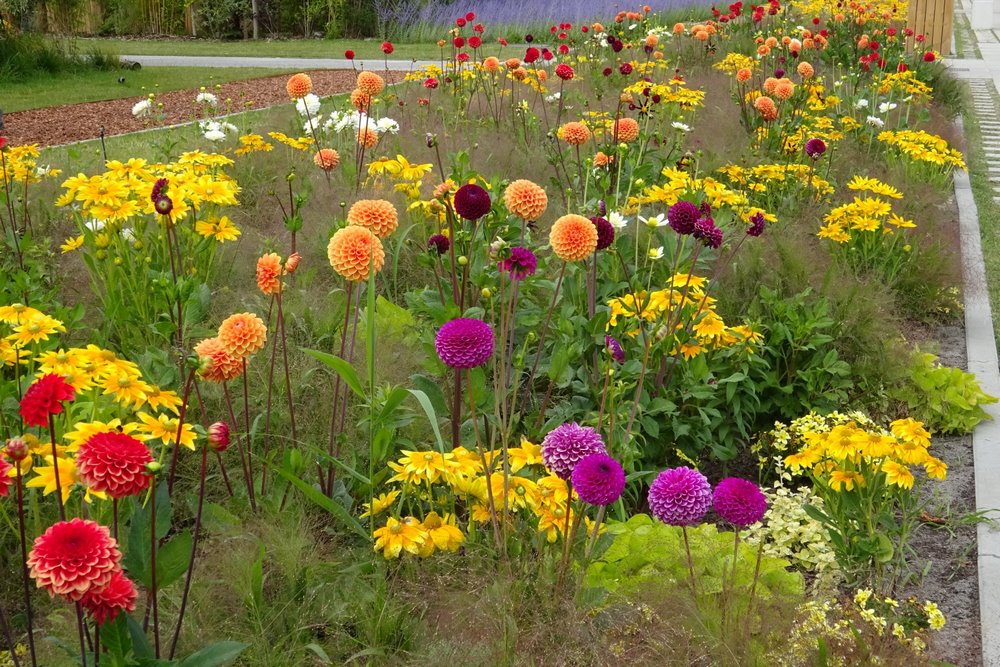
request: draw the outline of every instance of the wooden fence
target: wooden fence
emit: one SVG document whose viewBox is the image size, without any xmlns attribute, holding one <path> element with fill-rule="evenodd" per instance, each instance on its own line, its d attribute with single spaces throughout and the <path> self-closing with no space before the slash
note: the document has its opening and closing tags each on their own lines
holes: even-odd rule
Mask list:
<svg viewBox="0 0 1000 667">
<path fill-rule="evenodd" d="M 926 39 L 923 43 L 913 47 L 917 50 L 934 50 L 944 54 L 950 54 L 952 39 L 952 24 L 954 4 L 954 0 L 910 0 L 907 22 L 907 26 L 914 30 L 915 34 L 923 34 Z"/>
</svg>

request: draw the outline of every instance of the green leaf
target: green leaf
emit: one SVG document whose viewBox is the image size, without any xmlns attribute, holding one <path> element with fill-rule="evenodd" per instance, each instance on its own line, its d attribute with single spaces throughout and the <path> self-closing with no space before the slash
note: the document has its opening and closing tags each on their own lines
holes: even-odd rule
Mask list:
<svg viewBox="0 0 1000 667">
<path fill-rule="evenodd" d="M 191 533 L 185 530 L 161 546 L 157 552 L 156 570 L 157 576 L 157 587 L 163 589 L 179 579 L 186 571 L 190 562 L 193 545 Z"/>
<path fill-rule="evenodd" d="M 153 648 L 150 644 L 146 635 L 141 626 L 130 613 L 127 617 L 127 629 L 131 637 L 132 649 L 137 658 L 154 658 L 154 652 Z"/>
<path fill-rule="evenodd" d="M 231 663 L 247 648 L 248 644 L 232 641 L 222 641 L 211 644 L 182 660 L 177 667 L 222 667 Z"/>
<path fill-rule="evenodd" d="M 351 364 L 335 355 L 311 349 L 303 348 L 302 351 L 334 370 L 360 399 L 365 399 L 366 395 L 359 378 L 355 370 Z"/>
<path fill-rule="evenodd" d="M 340 504 L 332 500 L 321 492 L 295 475 L 281 468 L 274 468 L 275 472 L 284 478 L 299 490 L 306 498 L 325 510 L 339 520 L 348 528 L 358 535 L 367 539 L 370 537 L 367 530 Z"/>
<path fill-rule="evenodd" d="M 437 415 L 434 407 L 430 399 L 426 393 L 418 389 L 408 389 L 409 393 L 415 397 L 423 409 L 429 421 L 434 432 L 438 447 L 439 452 L 443 455 L 445 450 L 444 445 L 444 441 L 438 423 Z"/>
</svg>

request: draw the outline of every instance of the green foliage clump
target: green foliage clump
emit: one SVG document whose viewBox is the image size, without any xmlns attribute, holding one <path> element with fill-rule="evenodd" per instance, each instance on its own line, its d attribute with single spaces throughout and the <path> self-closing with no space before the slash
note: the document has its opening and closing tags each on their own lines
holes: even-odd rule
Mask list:
<svg viewBox="0 0 1000 667">
<path fill-rule="evenodd" d="M 681 529 L 656 522 L 647 514 L 637 514 L 624 523 L 611 523 L 606 530 L 615 538 L 601 558 L 590 565 L 585 576 L 585 587 L 597 590 L 599 598 L 607 594 L 634 595 L 656 582 L 672 581 L 684 586 L 689 577 L 683 537 Z M 705 524 L 687 530 L 699 596 L 714 598 L 722 594 L 724 573 L 727 580 L 732 576 L 733 536 L 731 532 L 720 532 L 714 524 Z M 760 596 L 798 596 L 804 592 L 803 575 L 788 569 L 789 561 L 764 555 L 761 560 L 757 590 Z M 735 594 L 748 596 L 754 575 L 757 549 L 745 543 L 739 543 L 735 584 Z"/>
<path fill-rule="evenodd" d="M 893 390 L 893 397 L 905 403 L 909 413 L 929 427 L 933 432 L 962 434 L 970 432 L 982 421 L 991 417 L 981 406 L 997 402 L 998 398 L 985 393 L 981 388 L 976 376 L 960 369 L 939 364 L 935 355 L 928 353 L 916 354 L 909 369 L 907 381 L 900 384 Z"/>
</svg>

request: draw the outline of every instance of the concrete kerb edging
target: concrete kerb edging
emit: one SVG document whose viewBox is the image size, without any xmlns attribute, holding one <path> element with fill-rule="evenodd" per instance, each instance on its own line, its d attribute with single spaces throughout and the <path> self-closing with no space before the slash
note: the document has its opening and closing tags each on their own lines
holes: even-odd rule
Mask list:
<svg viewBox="0 0 1000 667">
<path fill-rule="evenodd" d="M 1000 395 L 1000 371 L 981 241 L 978 213 L 968 173 L 956 171 L 954 177 L 955 193 L 959 215 L 964 287 L 966 337 L 969 372 L 974 373 L 984 391 L 992 395 Z M 983 666 L 1000 667 L 1000 529 L 988 523 L 979 523 L 977 530 L 978 556 L 978 574 Z M 976 497 L 976 508 L 991 518 L 1000 518 L 1000 403 L 984 407 L 993 419 L 982 422 L 972 433 Z M 964 130 L 960 119 L 959 129 Z"/>
</svg>

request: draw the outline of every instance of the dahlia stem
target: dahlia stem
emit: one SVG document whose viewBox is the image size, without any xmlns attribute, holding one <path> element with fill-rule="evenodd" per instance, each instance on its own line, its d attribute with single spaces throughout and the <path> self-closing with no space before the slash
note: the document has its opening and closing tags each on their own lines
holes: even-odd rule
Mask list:
<svg viewBox="0 0 1000 667">
<path fill-rule="evenodd" d="M 571 477 L 566 480 L 567 488 L 567 495 L 565 511 L 564 540 L 562 558 L 557 583 L 557 587 L 561 589 L 563 582 L 569 557 L 570 543 L 570 528 L 573 490 Z"/>
<path fill-rule="evenodd" d="M 752 612 L 754 604 L 757 585 L 759 578 L 764 545 L 764 539 L 761 535 L 757 553 L 754 573 L 750 590 L 746 617 L 744 620 L 744 632 L 745 636 L 749 637 L 750 624 L 752 621 Z"/>
<path fill-rule="evenodd" d="M 81 664 L 86 667 L 88 663 L 87 658 L 87 649 L 84 637 L 84 624 L 82 608 L 80 602 L 75 602 L 75 608 L 77 620 L 77 626 L 81 655 Z M 14 653 L 14 647 L 11 645 L 11 653 Z"/>
<path fill-rule="evenodd" d="M 468 396 L 477 449 L 481 459 L 486 482 L 487 497 L 495 540 L 498 548 L 505 552 L 502 541 L 494 496 L 492 489 L 492 475 L 494 460 L 491 450 L 491 459 L 488 466 L 486 460 L 478 427 L 478 421 L 472 389 L 472 383 L 468 382 Z M 460 386 L 462 370 L 456 368 L 456 387 Z"/>
<path fill-rule="evenodd" d="M 9 623 L 8 622 L 7 615 L 1 603 L 0 605 L 0 629 L 2 629 L 6 643 L 9 648 L 9 654 L 13 662 L 14 667 L 20 667 L 20 661 L 16 653 L 15 645 Z"/>
<path fill-rule="evenodd" d="M 587 545 L 584 556 L 584 563 L 589 562 L 589 560 L 598 537 L 600 528 L 606 513 L 606 506 L 602 505 L 599 509 L 592 532 Z"/>
<path fill-rule="evenodd" d="M 287 339 L 285 327 L 285 321 L 283 313 L 282 294 L 280 291 L 277 296 L 278 310 L 278 319 L 280 331 L 286 388 L 286 397 L 288 402 L 291 433 L 293 443 L 297 446 L 298 442 L 294 403 L 291 388 L 287 346 Z"/>
<path fill-rule="evenodd" d="M 527 391 L 531 391 L 531 386 L 539 364 L 548 328 L 566 270 L 568 263 L 564 260 L 559 274 L 553 294 L 552 300 L 542 327 L 539 337 L 538 345 L 536 353 L 528 380 L 525 385 Z"/>
<path fill-rule="evenodd" d="M 229 497 L 233 498 L 233 490 L 227 474 L 226 468 L 221 458 L 221 454 L 217 451 L 214 451 L 219 465 L 220 471 L 228 493 Z M 204 402 L 201 396 L 198 383 L 196 382 L 194 387 L 201 411 L 201 414 L 203 425 L 208 423 Z"/>
<path fill-rule="evenodd" d="M 101 652 L 100 635 L 100 625 L 95 621 L 94 628 L 94 663 L 95 667 L 99 667 L 100 656 Z"/>
<path fill-rule="evenodd" d="M 160 659 L 160 646 L 159 623 L 157 596 L 156 559 L 157 544 L 156 519 L 156 497 L 157 493 L 156 480 L 154 476 L 152 492 L 150 496 L 150 529 L 151 533 L 150 546 L 150 578 L 151 582 L 150 595 L 153 623 L 153 629 L 155 653 L 155 658 Z M 82 641 L 82 626 L 81 628 L 81 645 Z"/>
<path fill-rule="evenodd" d="M 453 448 L 460 446 L 461 442 L 460 434 L 462 397 L 461 383 L 462 379 L 462 373 L 461 369 L 455 369 L 455 375 L 454 390 L 451 414 L 452 444 Z"/>
<path fill-rule="evenodd" d="M 336 375 L 329 433 L 328 452 L 331 458 L 335 456 L 335 452 L 337 433 L 338 412 L 342 382 L 340 374 Z M 354 289 L 354 282 L 348 282 L 347 287 L 343 326 L 342 326 L 340 346 L 338 356 L 343 359 L 346 347 L 346 341 Z M 335 475 L 335 464 L 331 461 L 326 474 L 320 473 L 320 489 L 332 497 L 332 487 Z"/>
<path fill-rule="evenodd" d="M 37 667 L 37 661 L 33 633 L 33 615 L 30 595 L 29 574 L 27 562 L 28 557 L 26 539 L 26 532 L 24 516 L 24 510 L 21 461 L 16 461 L 14 465 L 16 473 L 18 516 L 19 531 L 21 554 L 22 578 L 26 615 L 28 643 L 32 666 Z M 14 654 L 14 644 L 10 643 L 11 654 Z"/>
<path fill-rule="evenodd" d="M 175 653 L 186 609 L 197 551 L 205 492 L 208 450 L 207 445 L 202 447 L 202 451 L 198 502 L 193 531 L 192 548 L 186 575 L 184 589 L 179 610 L 177 623 L 171 643 L 168 658 L 172 660 Z"/>
<path fill-rule="evenodd" d="M 196 369 L 192 368 L 189 372 L 178 417 L 178 426 L 175 438 L 174 447 L 168 479 L 168 492 L 172 492 L 180 446 L 181 438 L 183 430 L 184 421 L 190 396 L 191 387 L 194 381 L 194 377 Z"/>
<path fill-rule="evenodd" d="M 256 511 L 253 487 L 247 466 L 247 460 L 242 437 L 236 439 L 236 444 L 240 454 L 241 466 L 247 490 L 248 497 L 252 510 Z M 228 390 L 228 383 L 223 382 L 223 388 L 231 423 L 235 425 L 238 424 L 235 416 L 230 393 Z"/>
<path fill-rule="evenodd" d="M 697 603 L 697 592 L 696 581 L 687 529 L 687 526 L 682 526 L 682 531 L 687 559 L 688 565 L 691 589 L 696 605 Z"/>
<path fill-rule="evenodd" d="M 732 565 L 729 578 L 728 587 L 724 576 L 723 581 L 723 589 L 722 593 L 723 601 L 722 606 L 721 631 L 724 636 L 726 632 L 727 620 L 730 605 L 732 602 L 732 594 L 735 587 L 735 582 L 738 554 L 738 549 L 740 541 L 740 532 L 738 526 L 734 530 L 734 545 L 732 561 Z"/>
<path fill-rule="evenodd" d="M 246 431 L 245 434 L 247 446 L 247 467 L 248 483 L 251 495 L 251 499 L 254 511 L 256 512 L 253 481 L 252 464 L 252 445 L 251 428 L 249 408 L 249 394 L 247 372 L 247 361 L 245 356 L 242 360 L 243 374 L 242 372 L 243 386 L 244 418 Z"/>
<path fill-rule="evenodd" d="M 267 473 L 267 457 L 269 450 L 271 436 L 270 429 L 274 374 L 277 352 L 278 342 L 276 337 L 272 337 L 271 344 L 271 355 L 268 376 L 266 406 L 265 411 L 265 420 L 263 437 L 262 464 L 262 473 L 260 489 L 260 494 L 264 496 Z M 270 311 L 273 307 L 276 295 L 272 294 L 267 323 L 270 327 Z M 280 318 L 280 310 L 277 317 Z"/>
<path fill-rule="evenodd" d="M 48 420 L 50 435 L 54 479 L 56 490 L 56 499 L 58 506 L 60 521 L 66 521 L 65 509 L 62 497 L 62 487 L 60 482 L 59 467 L 58 463 L 59 459 L 56 444 L 54 418 L 52 414 L 48 414 Z"/>
</svg>

